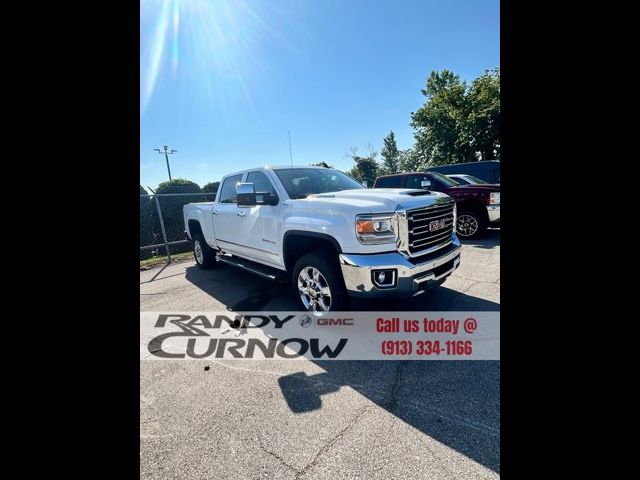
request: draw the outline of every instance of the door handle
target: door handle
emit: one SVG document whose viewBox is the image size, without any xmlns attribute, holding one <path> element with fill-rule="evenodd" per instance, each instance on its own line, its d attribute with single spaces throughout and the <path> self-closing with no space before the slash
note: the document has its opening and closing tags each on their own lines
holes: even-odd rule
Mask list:
<svg viewBox="0 0 640 480">
<path fill-rule="evenodd" d="M 217 210 L 214 210 L 212 211 L 213 215 L 218 215 L 216 214 L 221 213 Z"/>
<path fill-rule="evenodd" d="M 238 214 L 236 215 L 241 216 L 246 216 L 246 212 L 242 211 L 236 213 Z"/>
</svg>

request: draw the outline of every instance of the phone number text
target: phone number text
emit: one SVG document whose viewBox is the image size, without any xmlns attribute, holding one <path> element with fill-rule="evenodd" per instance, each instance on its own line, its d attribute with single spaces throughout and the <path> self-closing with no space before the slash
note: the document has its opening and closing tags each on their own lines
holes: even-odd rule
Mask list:
<svg viewBox="0 0 640 480">
<path fill-rule="evenodd" d="M 383 355 L 397 356 L 420 355 L 445 355 L 452 356 L 459 355 L 461 356 L 473 354 L 473 346 L 471 340 L 450 340 L 446 341 L 432 340 L 386 340 L 381 342 L 381 351 Z"/>
</svg>

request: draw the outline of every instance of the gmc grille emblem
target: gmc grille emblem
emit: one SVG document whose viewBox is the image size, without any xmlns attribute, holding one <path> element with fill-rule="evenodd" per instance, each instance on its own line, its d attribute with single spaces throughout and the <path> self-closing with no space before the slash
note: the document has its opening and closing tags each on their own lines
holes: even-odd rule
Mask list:
<svg viewBox="0 0 640 480">
<path fill-rule="evenodd" d="M 435 220 L 430 222 L 429 225 L 429 231 L 431 232 L 439 230 L 445 228 L 446 224 L 445 219 L 440 219 L 442 220 Z"/>
</svg>

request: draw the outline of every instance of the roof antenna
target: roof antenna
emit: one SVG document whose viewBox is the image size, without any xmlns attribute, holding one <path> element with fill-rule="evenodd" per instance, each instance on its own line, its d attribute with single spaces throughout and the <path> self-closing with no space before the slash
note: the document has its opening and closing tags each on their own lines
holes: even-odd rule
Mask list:
<svg viewBox="0 0 640 480">
<path fill-rule="evenodd" d="M 290 155 L 290 170 L 291 178 L 290 178 L 292 189 L 296 187 L 295 186 L 293 180 L 293 161 L 291 143 L 290 130 L 288 130 L 288 136 Z"/>
</svg>

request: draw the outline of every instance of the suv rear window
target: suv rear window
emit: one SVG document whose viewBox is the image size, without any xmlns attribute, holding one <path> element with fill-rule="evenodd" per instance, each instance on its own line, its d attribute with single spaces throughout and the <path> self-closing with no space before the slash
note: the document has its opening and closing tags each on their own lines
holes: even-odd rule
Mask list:
<svg viewBox="0 0 640 480">
<path fill-rule="evenodd" d="M 401 176 L 395 176 L 393 177 L 384 177 L 378 178 L 375 184 L 375 188 L 401 188 Z"/>
</svg>

